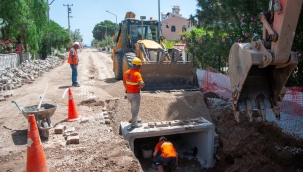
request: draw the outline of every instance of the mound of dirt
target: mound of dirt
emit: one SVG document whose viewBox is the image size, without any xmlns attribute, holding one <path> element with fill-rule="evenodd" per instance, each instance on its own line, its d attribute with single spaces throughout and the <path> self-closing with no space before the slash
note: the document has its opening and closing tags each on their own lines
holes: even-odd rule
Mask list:
<svg viewBox="0 0 303 172">
<path fill-rule="evenodd" d="M 167 93 L 163 92 L 159 93 L 141 93 L 141 103 L 139 113 L 139 118 L 141 118 L 143 123 L 154 122 L 166 121 L 177 120 L 186 120 L 194 118 L 203 117 L 208 120 L 212 122 L 210 115 L 206 106 L 203 100 L 203 94 L 197 90 L 193 92 L 179 92 Z M 130 109 L 130 105 L 127 99 L 119 99 L 116 107 L 114 111 L 114 115 L 110 117 L 114 124 L 115 131 L 118 132 L 121 121 L 128 121 L 131 117 Z"/>
<path fill-rule="evenodd" d="M 231 107 L 231 103 L 225 100 L 219 99 L 214 95 L 208 94 L 206 98 L 206 103 L 209 108 L 211 115 L 216 126 L 216 131 L 219 136 L 220 145 L 216 152 L 217 162 L 211 171 L 241 171 L 244 169 L 248 171 L 299 171 L 303 170 L 303 162 L 298 160 L 303 158 L 303 139 L 289 135 L 284 132 L 278 127 L 269 123 L 260 121 L 250 122 L 244 117 L 239 123 L 235 121 Z"/>
</svg>

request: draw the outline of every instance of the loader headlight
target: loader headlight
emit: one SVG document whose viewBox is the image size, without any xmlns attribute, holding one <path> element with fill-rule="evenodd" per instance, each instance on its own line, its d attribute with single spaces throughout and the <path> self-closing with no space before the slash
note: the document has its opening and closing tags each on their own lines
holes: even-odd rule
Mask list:
<svg viewBox="0 0 303 172">
<path fill-rule="evenodd" d="M 127 35 L 127 39 L 130 39 L 132 37 L 129 35 Z"/>
</svg>

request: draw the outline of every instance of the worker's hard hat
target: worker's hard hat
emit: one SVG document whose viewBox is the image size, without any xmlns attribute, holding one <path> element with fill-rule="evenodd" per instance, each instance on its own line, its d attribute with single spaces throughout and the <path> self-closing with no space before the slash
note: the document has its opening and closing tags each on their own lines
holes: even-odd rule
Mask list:
<svg viewBox="0 0 303 172">
<path fill-rule="evenodd" d="M 159 139 L 159 141 L 163 141 L 161 140 L 166 141 L 167 141 L 167 138 L 163 136 L 162 135 Z"/>
<path fill-rule="evenodd" d="M 74 42 L 73 46 L 74 45 L 78 45 L 79 47 L 79 42 Z"/>
<path fill-rule="evenodd" d="M 142 65 L 142 62 L 139 58 L 135 58 L 132 60 L 132 64 L 135 65 Z"/>
</svg>

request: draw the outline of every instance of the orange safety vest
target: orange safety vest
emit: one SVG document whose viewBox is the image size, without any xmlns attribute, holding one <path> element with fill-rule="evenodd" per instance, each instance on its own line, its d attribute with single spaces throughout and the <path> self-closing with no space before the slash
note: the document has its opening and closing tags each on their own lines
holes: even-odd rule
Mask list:
<svg viewBox="0 0 303 172">
<path fill-rule="evenodd" d="M 140 70 L 138 69 L 131 69 L 127 70 L 124 74 L 124 78 L 123 78 L 126 82 L 126 89 L 127 93 L 139 93 L 140 91 L 140 90 L 138 82 L 141 81 L 142 81 L 142 77 L 140 73 Z"/>
<path fill-rule="evenodd" d="M 68 61 L 66 61 L 70 64 L 78 64 L 77 55 L 77 51 L 73 48 L 71 48 L 70 52 L 69 50 Z M 74 53 L 74 58 L 72 57 L 72 53 L 71 53 L 73 49 Z"/>
<path fill-rule="evenodd" d="M 160 149 L 161 153 L 161 156 L 165 158 L 176 157 L 177 157 L 177 153 L 172 143 L 168 141 L 161 141 L 160 143 L 159 141 L 155 148 L 155 150 L 159 151 Z"/>
</svg>

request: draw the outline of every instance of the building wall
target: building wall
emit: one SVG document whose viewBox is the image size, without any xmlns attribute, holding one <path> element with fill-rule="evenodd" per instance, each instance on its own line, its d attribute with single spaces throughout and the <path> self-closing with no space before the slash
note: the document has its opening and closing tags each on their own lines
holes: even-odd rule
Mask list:
<svg viewBox="0 0 303 172">
<path fill-rule="evenodd" d="M 182 28 L 183 26 L 187 29 L 185 30 L 189 29 L 187 27 L 188 22 L 187 19 L 177 15 L 172 14 L 168 14 L 171 16 L 167 18 L 169 19 L 163 19 L 162 22 L 162 33 L 166 40 L 173 40 L 178 39 L 180 38 L 179 33 L 182 32 Z M 175 25 L 175 32 L 172 32 L 171 30 L 173 25 L 174 27 Z M 166 25 L 168 22 L 169 28 L 166 28 Z"/>
</svg>

